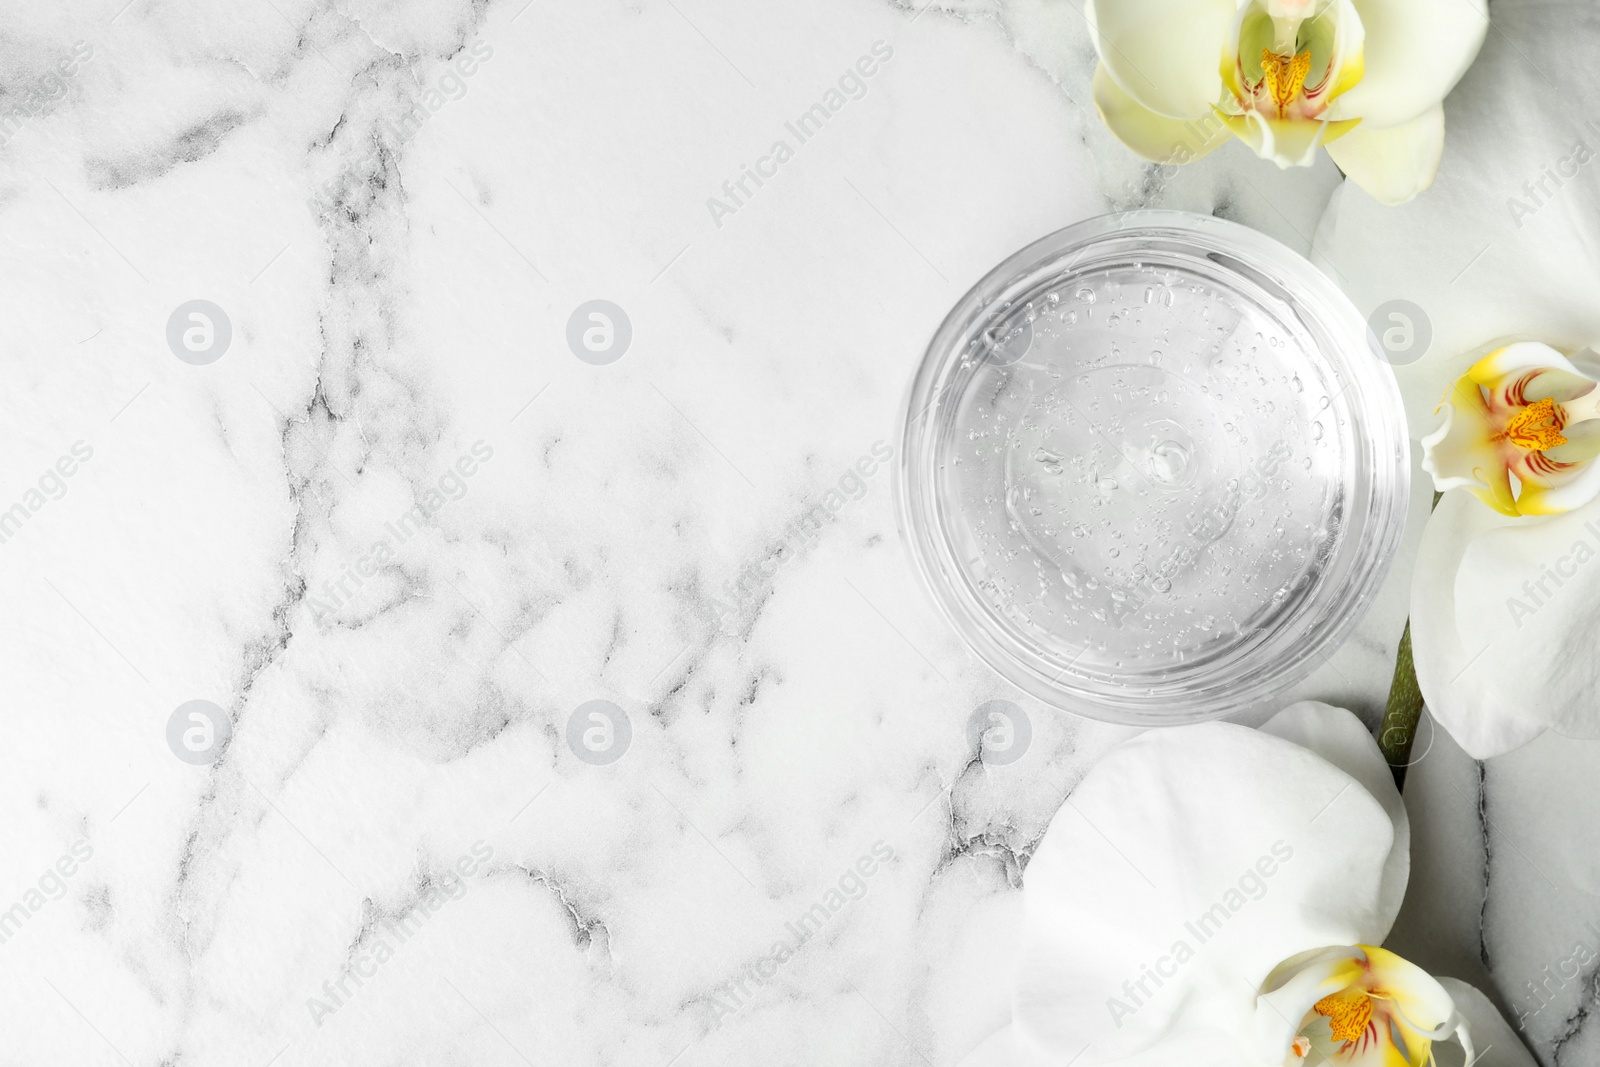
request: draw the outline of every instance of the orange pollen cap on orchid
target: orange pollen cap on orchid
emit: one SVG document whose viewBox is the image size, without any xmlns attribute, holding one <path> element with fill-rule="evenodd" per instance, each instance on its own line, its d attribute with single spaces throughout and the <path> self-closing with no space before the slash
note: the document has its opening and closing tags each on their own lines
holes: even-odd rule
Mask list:
<svg viewBox="0 0 1600 1067">
<path fill-rule="evenodd" d="M 1291 57 L 1277 55 L 1269 49 L 1263 49 L 1261 56 L 1264 81 L 1281 118 L 1288 106 L 1301 91 L 1310 71 L 1311 53 L 1307 50 Z"/>
<path fill-rule="evenodd" d="M 1527 451 L 1542 451 L 1566 444 L 1568 439 L 1560 433 L 1561 423 L 1552 397 L 1546 397 L 1517 411 L 1507 422 L 1505 430 L 1490 439 L 1496 442 L 1509 439 L 1513 444 Z"/>
<path fill-rule="evenodd" d="M 1373 1012 L 1372 1001 L 1366 992 L 1359 989 L 1347 989 L 1323 998 L 1314 1004 L 1313 1010 L 1318 1014 L 1329 1018 L 1332 1036 L 1335 1041 L 1350 1042 L 1358 1041 L 1368 1028 Z"/>
</svg>

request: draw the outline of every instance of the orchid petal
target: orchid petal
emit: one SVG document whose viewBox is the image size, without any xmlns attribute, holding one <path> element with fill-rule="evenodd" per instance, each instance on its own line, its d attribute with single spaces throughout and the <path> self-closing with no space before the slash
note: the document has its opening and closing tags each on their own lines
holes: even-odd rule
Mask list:
<svg viewBox="0 0 1600 1067">
<path fill-rule="evenodd" d="M 1517 499 L 1518 513 L 1524 516 L 1552 516 L 1574 511 L 1600 496 L 1600 465 L 1590 463 L 1571 479 L 1556 485 L 1543 485 L 1523 480 Z M 1568 446 L 1558 446 L 1547 451 L 1546 456 L 1564 462 L 1592 459 L 1600 433 L 1600 426 L 1592 422 L 1578 424 L 1586 429 L 1582 436 L 1569 435 Z M 1563 452 L 1569 445 L 1571 450 Z"/>
<path fill-rule="evenodd" d="M 1442 156 L 1444 141 L 1444 115 L 1442 106 L 1435 105 L 1409 121 L 1380 129 L 1370 119 L 1328 148 L 1329 154 L 1352 181 L 1379 202 L 1389 205 L 1404 203 L 1432 185 Z"/>
<path fill-rule="evenodd" d="M 1380 940 L 1393 921 L 1395 904 L 1384 884 L 1397 834 L 1394 819 L 1359 781 L 1322 756 L 1273 735 L 1223 722 L 1148 732 L 1114 750 L 1086 775 L 1052 822 L 1030 862 L 1024 884 L 1027 924 L 1013 1015 L 1021 1036 L 1063 1060 L 1087 1051 L 1079 1067 L 1147 1055 L 1169 1063 L 1180 1045 L 1185 1063 L 1244 1059 L 1260 984 L 1283 957 L 1317 947 Z M 1300 714 L 1355 719 L 1340 709 L 1314 706 Z M 1342 728 L 1301 725 L 1306 733 L 1340 737 Z"/>
<path fill-rule="evenodd" d="M 1374 736 L 1359 719 L 1342 710 L 1318 701 L 1303 701 L 1283 709 L 1259 728 L 1311 751 L 1352 777 L 1382 806 L 1392 822 L 1394 837 L 1380 888 L 1379 910 L 1393 919 L 1400 909 L 1410 874 L 1410 837 L 1407 811 L 1388 764 L 1379 749 Z M 1376 942 L 1386 938 L 1390 929 L 1386 926 L 1381 933 L 1367 939 Z"/>
<path fill-rule="evenodd" d="M 1059 1061 L 1033 1046 L 1022 1038 L 1014 1025 L 1006 1025 L 992 1034 L 957 1063 L 957 1067 L 1058 1067 Z"/>
<path fill-rule="evenodd" d="M 1592 650 L 1600 643 L 1600 614 L 1592 609 L 1600 600 L 1600 500 L 1572 512 L 1532 522 L 1499 515 L 1465 496 L 1446 494 L 1423 534 L 1411 595 L 1411 627 L 1418 682 L 1430 711 L 1471 757 L 1482 759 L 1512 751 L 1548 729 L 1576 737 L 1600 737 L 1600 702 L 1592 697 L 1598 675 Z"/>
<path fill-rule="evenodd" d="M 1436 430 L 1422 439 L 1424 470 L 1432 477 L 1436 491 L 1445 492 L 1457 488 L 1466 489 L 1488 506 L 1505 515 L 1517 515 L 1516 500 L 1499 451 L 1491 441 L 1492 428 L 1487 407 L 1477 386 L 1463 377 L 1439 406 L 1442 421 Z"/>
<path fill-rule="evenodd" d="M 1456 1010 L 1463 1018 L 1476 1052 L 1447 1046 L 1437 1047 L 1435 1053 L 1439 1067 L 1464 1067 L 1467 1063 L 1475 1067 L 1536 1067 L 1536 1061 L 1523 1044 L 1521 1039 L 1488 998 L 1471 984 L 1449 977 L 1439 977 L 1437 981 L 1454 1003 Z"/>
<path fill-rule="evenodd" d="M 1392 127 L 1409 122 L 1439 104 L 1462 77 L 1481 49 L 1489 24 L 1487 0 L 1352 0 L 1364 27 L 1365 70 L 1362 79 L 1341 98 L 1344 114 L 1362 116 L 1372 128 Z"/>
<path fill-rule="evenodd" d="M 1357 6 L 1349 0 L 1343 0 L 1347 10 L 1341 13 L 1337 26 L 1335 61 L 1338 65 L 1338 78 L 1328 93 L 1331 112 L 1327 117 L 1334 119 L 1361 116 L 1345 115 L 1338 101 L 1365 78 L 1365 46 L 1366 30 Z"/>
<path fill-rule="evenodd" d="M 1326 122 L 1319 119 L 1279 119 L 1266 117 L 1255 111 L 1240 115 L 1229 115 L 1218 110 L 1217 114 L 1232 132 L 1247 144 L 1261 157 L 1273 161 L 1281 168 L 1309 166 L 1315 161 L 1317 148 L 1339 139 L 1354 130 L 1360 120 L 1347 120 L 1340 122 Z"/>
<path fill-rule="evenodd" d="M 1107 127 L 1128 147 L 1146 159 L 1164 163 L 1187 163 L 1208 154 L 1230 138 L 1228 128 L 1212 116 L 1191 120 L 1181 120 L 1158 114 L 1142 105 L 1119 86 L 1101 63 L 1094 76 L 1093 86 L 1096 108 Z"/>
<path fill-rule="evenodd" d="M 1547 455 L 1558 462 L 1569 463 L 1579 463 L 1594 459 L 1600 455 L 1600 419 L 1589 419 L 1566 427 L 1562 432 L 1568 438 L 1567 443 L 1546 450 Z"/>
<path fill-rule="evenodd" d="M 1374 982 L 1392 996 L 1394 1006 L 1410 1026 L 1436 1040 L 1446 1037 L 1454 1027 L 1456 1012 L 1452 999 L 1436 979 L 1421 968 L 1390 951 L 1377 946 L 1363 946 Z"/>
<path fill-rule="evenodd" d="M 1160 114 L 1182 119 L 1204 118 L 1223 91 L 1217 60 L 1237 8 L 1233 0 L 1089 0 L 1084 9 L 1096 51 L 1111 78 L 1137 102 Z"/>
<path fill-rule="evenodd" d="M 1559 371 L 1577 382 L 1569 396 L 1557 396 L 1560 400 L 1573 399 L 1591 392 L 1595 383 L 1585 378 L 1581 370 L 1558 350 L 1543 342 L 1525 341 L 1505 345 L 1496 349 L 1472 365 L 1469 372 L 1473 379 L 1488 387 L 1494 387 L 1500 380 L 1513 378 L 1526 371 L 1542 369 Z M 1587 381 L 1587 387 L 1580 384 Z"/>
<path fill-rule="evenodd" d="M 1594 390 L 1597 384 L 1595 380 L 1584 376 L 1575 369 L 1570 370 L 1552 369 L 1542 371 L 1529 380 L 1524 389 L 1525 394 L 1531 396 L 1548 396 L 1559 402 L 1567 402 L 1581 398 Z M 1563 356 L 1561 363 L 1566 362 Z"/>
</svg>

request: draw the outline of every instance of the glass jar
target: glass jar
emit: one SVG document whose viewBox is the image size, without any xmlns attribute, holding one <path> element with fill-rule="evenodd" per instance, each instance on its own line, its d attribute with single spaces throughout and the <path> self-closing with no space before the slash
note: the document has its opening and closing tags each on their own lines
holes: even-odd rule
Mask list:
<svg viewBox="0 0 1600 1067">
<path fill-rule="evenodd" d="M 903 418 L 896 495 L 900 529 L 931 598 L 973 651 L 1018 688 L 1057 708 L 1119 723 L 1153 725 L 1191 722 L 1263 706 L 1312 671 L 1348 634 L 1372 599 L 1400 542 L 1409 491 L 1409 445 L 1401 400 L 1390 366 L 1369 347 L 1365 322 L 1343 293 L 1308 261 L 1261 233 L 1212 217 L 1152 209 L 1101 217 L 1058 231 L 1010 256 L 967 293 L 942 323 L 913 379 Z"/>
</svg>

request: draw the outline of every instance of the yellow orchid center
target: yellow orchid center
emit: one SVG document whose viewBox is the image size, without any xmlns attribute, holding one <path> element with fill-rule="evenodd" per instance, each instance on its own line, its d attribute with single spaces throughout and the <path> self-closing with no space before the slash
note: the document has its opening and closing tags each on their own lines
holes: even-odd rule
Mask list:
<svg viewBox="0 0 1600 1067">
<path fill-rule="evenodd" d="M 1261 58 L 1265 87 L 1276 107 L 1279 117 L 1284 117 L 1289 105 L 1302 91 L 1311 66 L 1311 53 L 1309 49 L 1292 56 L 1275 54 L 1269 49 L 1263 48 Z"/>
<path fill-rule="evenodd" d="M 1358 30 L 1349 30 L 1346 23 L 1359 26 L 1359 21 L 1345 14 L 1341 3 L 1274 4 L 1267 0 L 1247 0 L 1241 6 L 1231 41 L 1225 50 L 1221 73 L 1233 100 L 1223 114 L 1243 116 L 1253 114 L 1268 120 L 1326 123 L 1324 113 L 1335 98 L 1359 82 L 1364 70 Z"/>
<path fill-rule="evenodd" d="M 1496 350 L 1471 366 L 1446 395 L 1438 410 L 1446 416 L 1439 428 L 1423 438 L 1424 468 L 1432 475 L 1437 489 L 1465 488 L 1503 514 L 1515 516 L 1554 514 L 1574 509 L 1600 494 L 1600 466 L 1593 462 L 1600 453 L 1600 392 L 1593 377 L 1557 350 L 1538 342 L 1520 342 Z"/>
<path fill-rule="evenodd" d="M 1360 1039 L 1369 1026 L 1373 1012 L 1372 999 L 1361 989 L 1347 989 L 1323 998 L 1313 1005 L 1313 1011 L 1329 1019 L 1331 1036 L 1335 1041 L 1354 1042 Z"/>
<path fill-rule="evenodd" d="M 1268 979 L 1265 1010 L 1268 1020 L 1284 1019 L 1296 988 L 1336 989 L 1313 1002 L 1295 1027 L 1284 1056 L 1284 1067 L 1333 1064 L 1342 1067 L 1391 1067 L 1432 1063 L 1432 1043 L 1454 1035 L 1461 1039 L 1471 1060 L 1470 1044 L 1448 995 L 1430 975 L 1394 954 L 1377 946 L 1357 945 L 1345 949 L 1331 948 L 1312 951 L 1284 962 Z"/>
<path fill-rule="evenodd" d="M 1365 73 L 1362 22 L 1350 0 L 1242 0 L 1221 58 L 1220 73 L 1226 94 L 1213 104 L 1213 115 L 1259 154 L 1283 167 L 1310 165 L 1318 149 L 1349 133 L 1361 120 L 1357 117 L 1341 117 L 1330 110 L 1336 99 L 1360 82 Z"/>
<path fill-rule="evenodd" d="M 1546 397 L 1517 411 L 1507 422 L 1505 430 L 1490 439 L 1496 442 L 1509 439 L 1516 446 L 1528 451 L 1540 451 L 1566 444 L 1568 439 L 1559 432 L 1564 420 L 1558 411 L 1553 397 Z"/>
</svg>

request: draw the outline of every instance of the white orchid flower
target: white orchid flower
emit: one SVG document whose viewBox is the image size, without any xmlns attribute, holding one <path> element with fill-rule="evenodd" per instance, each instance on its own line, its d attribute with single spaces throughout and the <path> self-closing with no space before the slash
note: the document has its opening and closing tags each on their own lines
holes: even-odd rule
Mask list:
<svg viewBox="0 0 1600 1067">
<path fill-rule="evenodd" d="M 1593 100 L 1600 91 L 1600 70 L 1588 59 L 1587 42 L 1533 0 L 1496 3 L 1496 36 L 1452 96 L 1452 159 L 1430 196 L 1395 212 L 1339 191 L 1318 229 L 1315 254 L 1365 314 L 1404 300 L 1431 325 L 1431 340 L 1419 359 L 1396 368 L 1413 436 L 1423 441 L 1428 469 L 1445 492 L 1423 535 L 1411 592 L 1411 633 L 1418 681 L 1431 714 L 1471 756 L 1481 759 L 1511 751 L 1549 730 L 1571 737 L 1600 738 L 1600 656 L 1600 506 L 1591 422 L 1598 397 L 1586 381 L 1600 376 L 1588 347 L 1600 341 L 1600 230 L 1593 207 L 1600 187 L 1600 124 L 1553 103 L 1525 108 L 1516 122 L 1506 122 L 1506 100 L 1545 100 L 1548 70 L 1569 70 L 1568 97 Z M 1541 344 L 1510 344 L 1480 363 L 1479 355 L 1509 339 Z M 1552 419 L 1538 405 L 1548 397 Z"/>
<path fill-rule="evenodd" d="M 1086 11 L 1100 62 L 1093 81 L 1096 106 L 1110 130 L 1134 151 L 1157 162 L 1185 163 L 1209 153 L 1232 135 L 1281 167 L 1310 165 L 1321 145 L 1354 182 L 1385 204 L 1406 202 L 1431 184 L 1441 158 L 1444 134 L 1443 100 L 1476 56 L 1488 28 L 1487 0 L 1088 0 Z"/>
<path fill-rule="evenodd" d="M 1044 835 L 1024 873 L 1025 924 L 1011 1023 L 962 1063 L 964 1067 L 1030 1067 L 1047 1064 L 1081 1067 L 1298 1067 L 1328 1063 L 1352 1067 L 1416 1067 L 1446 1061 L 1446 1041 L 1467 1061 L 1479 1050 L 1485 1067 L 1532 1067 L 1533 1061 L 1486 998 L 1463 982 L 1432 976 L 1380 946 L 1397 915 L 1409 874 L 1409 827 L 1404 807 L 1374 740 L 1353 714 L 1310 701 L 1287 708 L 1258 731 L 1224 722 L 1150 731 L 1112 750 L 1075 788 Z"/>
</svg>

